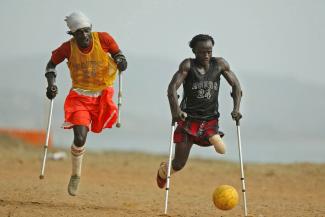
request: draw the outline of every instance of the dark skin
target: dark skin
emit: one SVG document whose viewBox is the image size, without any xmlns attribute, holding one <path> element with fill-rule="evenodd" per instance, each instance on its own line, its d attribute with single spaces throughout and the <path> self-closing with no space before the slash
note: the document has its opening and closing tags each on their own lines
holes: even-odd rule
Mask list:
<svg viewBox="0 0 325 217">
<path fill-rule="evenodd" d="M 92 43 L 92 35 L 91 28 L 87 27 L 85 28 L 81 28 L 74 32 L 68 32 L 68 34 L 72 35 L 75 39 L 79 48 L 86 48 L 90 46 Z M 88 127 L 81 125 L 75 125 L 73 126 L 74 138 L 74 144 L 79 147 L 85 146 L 84 145 L 89 131 Z M 48 73 L 46 76 L 48 84 L 47 91 L 47 98 L 52 99 L 57 95 L 58 91 L 57 87 L 55 84 L 55 74 L 53 73 Z M 46 67 L 46 71 L 51 71 L 51 70 L 55 71 L 56 66 L 51 59 L 50 59 Z M 120 60 L 116 60 L 117 64 L 120 71 L 124 71 L 126 69 L 126 65 L 124 66 L 119 65 L 121 64 Z M 118 53 L 111 55 L 114 56 L 120 54 L 121 54 L 120 50 Z"/>
<path fill-rule="evenodd" d="M 188 74 L 191 66 L 190 59 L 185 59 L 180 65 L 178 71 L 174 75 L 168 87 L 168 96 L 173 122 L 186 119 L 186 113 L 182 111 L 178 103 L 177 89 L 182 85 Z M 223 77 L 227 80 L 228 84 L 232 87 L 233 109 L 231 113 L 232 118 L 238 123 L 242 116 L 239 111 L 241 98 L 241 89 L 240 84 L 237 78 L 234 73 L 230 69 L 229 64 L 222 58 L 216 58 L 217 62 L 221 69 L 221 73 Z M 211 58 L 213 58 L 212 55 L 213 44 L 211 40 L 204 41 L 199 41 L 193 49 L 193 53 L 195 54 L 194 66 L 201 74 L 205 74 L 209 70 Z M 182 169 L 185 165 L 192 147 L 193 143 L 189 141 L 184 141 L 186 142 L 176 144 L 175 149 L 175 155 L 172 164 L 173 169 L 177 171 Z"/>
</svg>

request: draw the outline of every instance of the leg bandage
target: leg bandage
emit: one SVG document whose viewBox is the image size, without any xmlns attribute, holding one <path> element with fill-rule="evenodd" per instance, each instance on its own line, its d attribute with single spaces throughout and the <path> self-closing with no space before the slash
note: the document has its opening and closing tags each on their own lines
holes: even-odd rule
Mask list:
<svg viewBox="0 0 325 217">
<path fill-rule="evenodd" d="M 162 162 L 160 166 L 158 171 L 159 175 L 162 179 L 167 179 L 168 168 L 166 163 L 164 162 Z M 175 171 L 171 166 L 171 174 L 175 173 Z"/>
<path fill-rule="evenodd" d="M 85 152 L 85 150 L 84 146 L 80 147 L 78 147 L 73 144 L 71 146 L 72 167 L 72 176 L 75 175 L 79 176 L 81 175 L 81 171 L 83 156 Z"/>
<path fill-rule="evenodd" d="M 225 154 L 226 145 L 225 144 L 221 138 L 219 134 L 216 134 L 209 138 L 209 142 L 213 145 L 216 151 L 217 152 L 221 154 Z"/>
</svg>

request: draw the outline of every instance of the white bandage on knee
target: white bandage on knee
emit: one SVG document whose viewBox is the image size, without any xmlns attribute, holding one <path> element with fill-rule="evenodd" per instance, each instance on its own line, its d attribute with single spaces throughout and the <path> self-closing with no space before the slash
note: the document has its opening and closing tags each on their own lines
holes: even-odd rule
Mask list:
<svg viewBox="0 0 325 217">
<path fill-rule="evenodd" d="M 221 138 L 220 135 L 216 134 L 209 138 L 209 142 L 213 145 L 216 151 L 217 152 L 221 154 L 225 154 L 226 149 L 226 145 L 225 144 Z"/>
<path fill-rule="evenodd" d="M 84 146 L 80 147 L 78 147 L 73 144 L 71 145 L 71 149 L 72 167 L 72 175 L 75 175 L 80 176 L 81 174 L 82 161 L 85 150 Z"/>
<path fill-rule="evenodd" d="M 159 175 L 162 179 L 167 179 L 168 168 L 166 163 L 164 162 L 162 162 L 158 171 Z M 175 171 L 171 166 L 171 174 L 175 173 Z"/>
</svg>

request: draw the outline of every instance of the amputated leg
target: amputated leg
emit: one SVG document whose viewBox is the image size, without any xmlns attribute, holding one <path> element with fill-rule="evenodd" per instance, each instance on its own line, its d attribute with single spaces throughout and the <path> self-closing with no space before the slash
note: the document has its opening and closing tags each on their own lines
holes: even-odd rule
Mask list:
<svg viewBox="0 0 325 217">
<path fill-rule="evenodd" d="M 214 135 L 209 138 L 209 142 L 214 146 L 216 152 L 221 154 L 225 154 L 226 150 L 226 146 L 219 134 L 216 134 Z"/>
</svg>

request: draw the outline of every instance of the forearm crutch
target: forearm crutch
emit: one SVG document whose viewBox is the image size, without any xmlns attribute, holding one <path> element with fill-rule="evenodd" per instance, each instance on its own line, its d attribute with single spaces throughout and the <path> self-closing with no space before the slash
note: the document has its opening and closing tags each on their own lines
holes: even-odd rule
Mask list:
<svg viewBox="0 0 325 217">
<path fill-rule="evenodd" d="M 244 171 L 242 155 L 241 142 L 240 125 L 240 124 L 239 120 L 236 120 L 237 132 L 238 143 L 239 155 L 240 164 L 241 174 L 242 192 L 243 196 L 244 210 L 245 217 L 248 216 L 247 212 L 246 195 L 245 180 L 244 175 Z"/>
<path fill-rule="evenodd" d="M 121 114 L 122 98 L 122 72 L 119 72 L 119 84 L 118 99 L 118 118 L 116 126 L 118 128 L 122 127 L 121 126 L 121 117 L 120 119 Z"/>
<path fill-rule="evenodd" d="M 172 163 L 173 143 L 174 144 L 173 140 L 175 127 L 175 122 L 173 121 L 172 120 L 171 129 L 170 145 L 169 150 L 169 156 L 167 174 L 166 192 L 165 197 L 165 207 L 164 214 L 167 214 L 168 204 L 168 196 L 170 183 L 170 179 Z"/>
<path fill-rule="evenodd" d="M 48 148 L 50 134 L 51 122 L 52 118 L 53 106 L 54 101 L 55 100 L 51 99 L 49 115 L 48 120 L 47 132 L 46 137 L 46 141 L 44 147 L 44 151 L 43 160 L 42 164 L 41 171 L 39 178 L 42 179 L 44 179 L 45 165 L 47 156 L 47 152 Z"/>
</svg>

